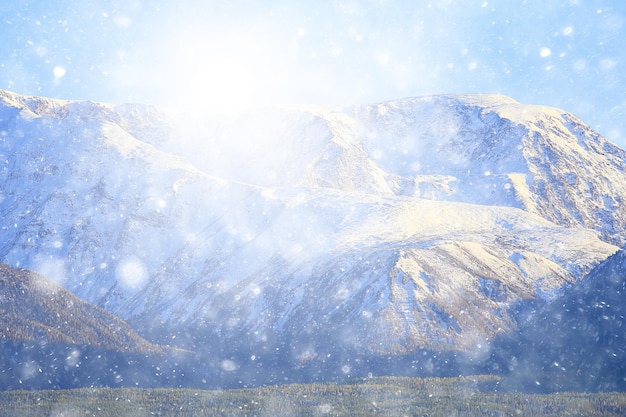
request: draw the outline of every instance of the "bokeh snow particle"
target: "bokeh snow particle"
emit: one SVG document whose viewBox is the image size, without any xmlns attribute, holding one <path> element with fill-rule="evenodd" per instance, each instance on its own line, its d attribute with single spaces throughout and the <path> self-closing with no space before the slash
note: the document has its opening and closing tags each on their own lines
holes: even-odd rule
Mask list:
<svg viewBox="0 0 626 417">
<path fill-rule="evenodd" d="M 60 79 L 66 75 L 66 69 L 63 67 L 58 65 L 54 67 L 53 72 L 55 79 Z"/>
<path fill-rule="evenodd" d="M 607 58 L 600 60 L 600 69 L 604 71 L 608 71 L 614 68 L 617 64 L 617 62 L 615 60 Z"/>
<path fill-rule="evenodd" d="M 66 267 L 64 259 L 54 258 L 39 260 L 36 261 L 35 270 L 39 273 L 45 276 L 50 279 L 54 282 L 59 285 L 64 285 L 67 277 L 66 274 Z"/>
<path fill-rule="evenodd" d="M 130 27 L 132 24 L 132 20 L 130 17 L 122 15 L 117 15 L 119 16 L 115 16 L 113 20 L 116 25 L 120 27 L 125 29 Z"/>
<path fill-rule="evenodd" d="M 148 272 L 143 262 L 138 258 L 133 256 L 122 260 L 117 265 L 115 273 L 117 281 L 122 287 L 128 290 L 138 290 L 144 287 L 148 280 Z"/>
<path fill-rule="evenodd" d="M 220 365 L 223 370 L 227 372 L 231 372 L 236 370 L 238 369 L 238 365 L 233 361 L 231 360 L 225 359 L 223 360 L 222 360 Z"/>
</svg>

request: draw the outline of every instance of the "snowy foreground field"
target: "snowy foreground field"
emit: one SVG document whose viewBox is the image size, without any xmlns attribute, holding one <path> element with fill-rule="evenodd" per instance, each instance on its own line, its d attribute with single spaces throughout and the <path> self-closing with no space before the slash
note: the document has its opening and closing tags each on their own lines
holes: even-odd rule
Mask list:
<svg viewBox="0 0 626 417">
<path fill-rule="evenodd" d="M 493 392 L 499 383 L 499 379 L 490 375 L 458 378 L 374 378 L 356 381 L 350 384 L 297 384 L 237 390 L 219 390 L 211 391 L 188 389 L 86 389 L 51 391 L 13 391 L 0 393 L 0 416 L 158 416 L 405 416 L 501 416 L 622 416 L 626 414 L 626 393 L 557 393 L 548 395 Z"/>
</svg>

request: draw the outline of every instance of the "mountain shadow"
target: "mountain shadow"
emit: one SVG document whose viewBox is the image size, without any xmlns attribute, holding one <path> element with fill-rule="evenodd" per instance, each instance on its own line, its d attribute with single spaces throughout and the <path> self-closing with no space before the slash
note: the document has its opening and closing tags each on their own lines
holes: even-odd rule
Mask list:
<svg viewBox="0 0 626 417">
<path fill-rule="evenodd" d="M 542 310 L 532 315 L 521 325 L 519 331 L 501 339 L 494 344 L 491 370 L 506 374 L 502 384 L 505 389 L 530 392 L 579 391 L 626 391 L 626 328 L 623 323 L 626 312 L 626 254 L 622 249 L 597 267 L 581 282 L 568 290 Z"/>
</svg>

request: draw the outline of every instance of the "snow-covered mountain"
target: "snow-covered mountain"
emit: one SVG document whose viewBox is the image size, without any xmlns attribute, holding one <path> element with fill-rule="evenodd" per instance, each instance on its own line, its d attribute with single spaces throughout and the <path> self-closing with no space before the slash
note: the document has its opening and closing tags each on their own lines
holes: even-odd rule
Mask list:
<svg viewBox="0 0 626 417">
<path fill-rule="evenodd" d="M 345 108 L 269 108 L 221 116 L 166 113 L 149 106 L 60 101 L 0 92 L 0 259 L 12 265 L 31 268 L 44 273 L 80 297 L 106 309 L 138 326 L 158 326 L 173 335 L 191 328 L 207 331 L 228 345 L 245 339 L 260 347 L 276 338 L 293 341 L 290 354 L 298 364 L 318 359 L 325 336 L 333 335 L 334 343 L 362 354 L 407 354 L 423 349 L 476 351 L 496 335 L 516 327 L 515 312 L 523 301 L 539 297 L 550 299 L 618 249 L 625 237 L 626 154 L 572 115 L 556 109 L 525 105 L 497 95 L 435 96 Z"/>
<path fill-rule="evenodd" d="M 204 118 L 200 129 L 197 123 L 189 123 L 185 134 L 189 140 L 181 142 L 178 137 L 165 143 L 167 150 L 179 153 L 205 171 L 219 176 L 270 187 L 308 186 L 353 190 L 380 195 L 401 195 L 485 205 L 506 205 L 535 213 L 559 225 L 577 225 L 601 231 L 604 240 L 622 245 L 624 217 L 621 198 L 623 187 L 619 180 L 624 171 L 624 151 L 600 136 L 572 114 L 550 107 L 522 105 L 507 97 L 496 95 L 449 95 L 408 99 L 378 104 L 336 109 L 312 108 L 288 109 L 267 109 L 214 120 Z"/>
</svg>

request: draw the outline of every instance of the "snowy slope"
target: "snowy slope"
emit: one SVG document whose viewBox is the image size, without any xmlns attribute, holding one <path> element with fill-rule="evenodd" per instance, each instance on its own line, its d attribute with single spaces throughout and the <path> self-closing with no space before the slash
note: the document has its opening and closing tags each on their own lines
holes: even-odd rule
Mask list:
<svg viewBox="0 0 626 417">
<path fill-rule="evenodd" d="M 154 309 L 164 312 L 157 318 L 206 325 L 225 338 L 230 334 L 254 334 L 260 342 L 271 332 L 285 332 L 297 340 L 307 339 L 317 332 L 340 329 L 346 344 L 357 351 L 383 353 L 406 353 L 419 348 L 471 348 L 488 340 L 496 333 L 514 328 L 514 320 L 509 311 L 520 300 L 543 296 L 550 297 L 563 285 L 574 280 L 616 248 L 600 241 L 594 233 L 580 229 L 559 228 L 536 216 L 504 207 L 488 210 L 472 205 L 422 201 L 406 201 L 404 207 L 389 207 L 386 198 L 379 202 L 355 202 L 354 197 L 349 201 L 306 201 L 293 208 L 246 247 L 236 251 L 230 262 L 212 256 L 213 247 L 198 245 L 188 251 L 189 262 L 174 264 L 155 278 L 157 284 L 147 287 L 125 306 L 146 321 L 154 318 Z M 257 263 L 255 258 L 284 233 L 302 233 L 278 252 L 265 255 Z M 464 218 L 463 222 L 437 226 L 428 221 L 439 217 Z M 338 229 L 343 231 L 330 240 L 327 235 Z M 292 227 L 303 222 L 308 226 L 303 229 Z M 393 226 L 380 225 L 381 218 Z"/>
<path fill-rule="evenodd" d="M 237 115 L 196 119 L 188 115 L 167 114 L 149 106 L 56 101 L 1 92 L 0 97 L 0 227 L 0 259 L 12 265 L 31 268 L 44 273 L 80 297 L 139 325 L 157 324 L 176 333 L 187 326 L 204 327 L 225 340 L 241 340 L 242 333 L 261 345 L 270 334 L 300 342 L 330 333 L 341 336 L 341 344 L 363 353 L 406 353 L 421 349 L 471 349 L 516 326 L 513 312 L 521 300 L 555 297 L 566 283 L 574 282 L 612 253 L 624 239 L 624 211 L 619 198 L 626 189 L 623 153 L 572 116 L 553 109 L 522 105 L 501 96 L 437 96 L 342 109 L 309 108 L 261 109 Z M 315 347 L 302 342 L 301 361 L 315 357 Z"/>
</svg>

